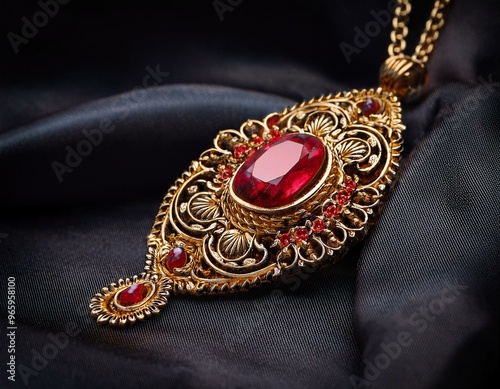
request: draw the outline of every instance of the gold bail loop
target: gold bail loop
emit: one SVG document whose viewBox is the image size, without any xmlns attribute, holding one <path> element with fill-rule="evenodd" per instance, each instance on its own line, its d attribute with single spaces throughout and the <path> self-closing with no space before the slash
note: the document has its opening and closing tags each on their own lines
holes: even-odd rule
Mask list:
<svg viewBox="0 0 500 389">
<path fill-rule="evenodd" d="M 427 71 L 423 63 L 409 56 L 401 55 L 397 55 L 388 57 L 382 66 L 380 72 L 380 85 L 384 91 L 394 92 L 399 98 L 403 98 L 413 93 L 426 83 L 428 79 Z"/>
</svg>

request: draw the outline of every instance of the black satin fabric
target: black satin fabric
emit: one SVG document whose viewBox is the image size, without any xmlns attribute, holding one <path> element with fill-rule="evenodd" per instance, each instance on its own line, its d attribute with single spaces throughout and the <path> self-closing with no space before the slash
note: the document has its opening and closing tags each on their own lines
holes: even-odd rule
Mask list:
<svg viewBox="0 0 500 389">
<path fill-rule="evenodd" d="M 500 209 L 497 190 L 500 182 L 500 64 L 498 46 L 500 6 L 497 0 L 454 1 L 429 66 L 430 82 L 416 97 L 404 102 L 405 152 L 398 182 L 378 222 L 367 238 L 336 265 L 279 287 L 266 286 L 244 294 L 218 298 L 173 297 L 168 307 L 153 319 L 124 330 L 100 327 L 89 316 L 88 301 L 102 287 L 122 277 L 139 273 L 144 266 L 145 242 L 163 195 L 176 178 L 211 142 L 218 130 L 238 127 L 242 122 L 325 93 L 374 86 L 389 40 L 389 25 L 347 61 L 341 49 L 342 41 L 353 45 L 356 27 L 363 30 L 388 3 L 384 1 L 323 1 L 295 2 L 170 0 L 159 2 L 104 2 L 72 0 L 60 5 L 57 13 L 15 53 L 7 34 L 20 34 L 25 16 L 29 22 L 42 7 L 36 2 L 1 2 L 0 20 L 2 33 L 0 67 L 0 298 L 2 332 L 7 332 L 7 278 L 16 278 L 16 383 L 9 381 L 3 368 L 0 387 L 69 388 L 139 387 L 200 388 L 499 388 Z M 414 47 L 433 1 L 413 2 L 408 47 Z M 36 355 L 50 349 L 55 333 L 73 331 L 44 366 L 36 365 Z M 66 160 L 70 149 L 75 150 L 94 133 L 88 156 Z M 4 368 L 8 357 L 7 342 L 1 341 L 0 360 Z M 53 167 L 65 164 L 68 170 L 57 175 Z M 33 369 L 32 375 L 19 371 L 20 366 Z M 219 16 L 214 6 L 227 10 Z"/>
</svg>

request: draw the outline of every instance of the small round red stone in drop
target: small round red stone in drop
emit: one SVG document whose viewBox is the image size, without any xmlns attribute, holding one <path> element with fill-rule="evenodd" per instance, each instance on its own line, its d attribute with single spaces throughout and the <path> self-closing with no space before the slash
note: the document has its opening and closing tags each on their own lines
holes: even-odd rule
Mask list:
<svg viewBox="0 0 500 389">
<path fill-rule="evenodd" d="M 289 233 L 281 234 L 279 238 L 281 247 L 284 247 L 289 245 L 290 243 L 291 237 Z"/>
<path fill-rule="evenodd" d="M 232 176 L 233 172 L 233 170 L 229 167 L 224 167 L 221 172 L 220 174 L 222 179 L 224 180 L 228 179 Z"/>
<path fill-rule="evenodd" d="M 315 219 L 312 225 L 312 229 L 315 233 L 319 233 L 323 231 L 326 227 L 326 223 L 321 219 Z"/>
<path fill-rule="evenodd" d="M 249 157 L 239 169 L 233 180 L 233 191 L 239 198 L 253 205 L 265 208 L 273 208 L 287 205 L 299 198 L 314 180 L 323 166 L 326 152 L 323 143 L 316 137 L 308 134 L 290 133 L 266 144 Z"/>
<path fill-rule="evenodd" d="M 271 140 L 274 140 L 280 137 L 281 135 L 279 131 L 277 130 L 271 130 L 270 132 L 270 136 Z"/>
<path fill-rule="evenodd" d="M 168 269 L 172 272 L 173 272 L 175 268 L 181 268 L 186 264 L 187 260 L 187 255 L 185 251 L 182 247 L 176 247 L 169 251 L 167 255 L 166 260 L 166 265 Z"/>
<path fill-rule="evenodd" d="M 234 148 L 234 154 L 235 158 L 239 159 L 245 156 L 246 153 L 249 148 L 247 145 L 239 145 Z"/>
<path fill-rule="evenodd" d="M 381 109 L 381 104 L 378 99 L 368 97 L 365 102 L 361 102 L 357 105 L 361 110 L 363 115 L 366 116 L 370 116 L 370 115 L 379 113 Z"/>
<path fill-rule="evenodd" d="M 355 189 L 356 188 L 356 184 L 353 180 L 349 179 L 346 179 L 343 184 L 344 187 L 348 193 L 352 193 Z"/>
<path fill-rule="evenodd" d="M 350 194 L 345 190 L 340 190 L 337 194 L 335 200 L 336 198 L 337 203 L 341 205 L 345 205 L 349 202 L 350 196 Z"/>
<path fill-rule="evenodd" d="M 306 228 L 300 227 L 302 228 L 298 228 L 295 232 L 295 240 L 299 243 L 304 240 L 307 240 L 309 236 L 308 230 Z"/>
<path fill-rule="evenodd" d="M 253 142 L 258 145 L 262 144 L 263 142 L 264 141 L 262 137 L 258 136 L 257 136 L 251 140 L 253 141 Z"/>
<path fill-rule="evenodd" d="M 141 302 L 144 298 L 144 293 L 145 291 L 143 282 L 140 284 L 134 284 L 121 291 L 118 297 L 118 301 L 121 305 L 125 306 L 129 306 L 137 304 Z"/>
<path fill-rule="evenodd" d="M 269 129 L 273 129 L 274 126 L 277 125 L 280 119 L 280 116 L 277 114 L 275 114 L 268 118 L 266 124 Z"/>
<path fill-rule="evenodd" d="M 331 205 L 324 210 L 325 217 L 326 216 L 329 218 L 334 218 L 338 217 L 340 213 L 340 209 L 337 206 Z"/>
</svg>

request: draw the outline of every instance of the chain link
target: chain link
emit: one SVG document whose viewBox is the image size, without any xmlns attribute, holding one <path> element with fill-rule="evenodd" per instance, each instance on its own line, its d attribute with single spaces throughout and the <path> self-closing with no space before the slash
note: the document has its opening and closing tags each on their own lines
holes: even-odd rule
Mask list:
<svg viewBox="0 0 500 389">
<path fill-rule="evenodd" d="M 430 18 L 427 21 L 424 31 L 421 35 L 419 43 L 416 48 L 414 53 L 411 57 L 415 60 L 420 62 L 425 65 L 434 47 L 434 42 L 438 39 L 440 30 L 444 24 L 443 8 L 449 4 L 451 0 L 436 0 L 432 9 Z M 408 29 L 407 25 L 411 8 L 410 0 L 398 0 L 392 24 L 393 28 L 390 35 L 391 41 L 388 50 L 390 56 L 402 55 L 406 47 L 406 37 L 408 33 Z"/>
<path fill-rule="evenodd" d="M 409 19 L 409 14 L 411 11 L 411 5 L 409 0 L 399 0 L 395 10 L 395 15 L 392 21 L 392 25 L 393 29 L 390 33 L 391 43 L 388 49 L 390 57 L 391 56 L 402 54 L 406 47 L 406 38 L 408 31 L 407 23 Z"/>
</svg>

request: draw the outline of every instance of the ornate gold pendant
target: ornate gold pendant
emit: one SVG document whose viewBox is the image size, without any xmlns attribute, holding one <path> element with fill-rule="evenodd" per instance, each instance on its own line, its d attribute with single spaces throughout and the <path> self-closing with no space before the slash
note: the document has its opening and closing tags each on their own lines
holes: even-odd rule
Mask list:
<svg viewBox="0 0 500 389">
<path fill-rule="evenodd" d="M 375 218 L 395 176 L 402 148 L 402 126 L 399 100 L 393 93 L 378 89 L 346 92 L 319 98 L 267 116 L 262 120 L 248 120 L 238 130 L 222 130 L 214 140 L 214 147 L 204 152 L 175 183 L 165 196 L 148 239 L 148 249 L 145 272 L 131 278 L 123 279 L 104 288 L 91 299 L 90 311 L 99 324 L 123 325 L 133 323 L 159 311 L 168 301 L 170 294 L 223 294 L 246 290 L 266 282 L 284 280 L 305 269 L 309 272 L 339 259 L 351 245 L 364 237 Z"/>
</svg>

